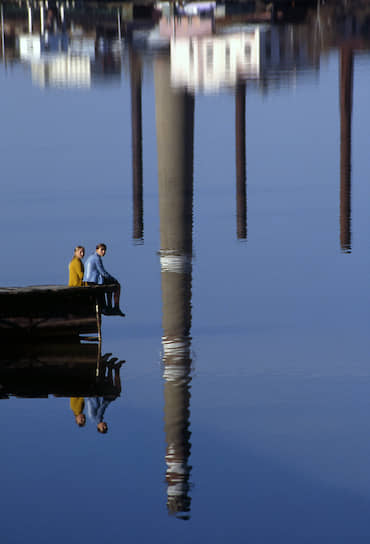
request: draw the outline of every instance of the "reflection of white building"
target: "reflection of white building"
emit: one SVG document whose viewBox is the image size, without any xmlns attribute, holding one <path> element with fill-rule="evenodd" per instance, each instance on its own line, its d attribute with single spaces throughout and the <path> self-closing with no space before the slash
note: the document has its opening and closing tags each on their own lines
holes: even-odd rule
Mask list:
<svg viewBox="0 0 370 544">
<path fill-rule="evenodd" d="M 234 86 L 238 78 L 242 76 L 251 78 L 259 78 L 261 66 L 261 41 L 263 37 L 263 32 L 260 28 L 256 27 L 242 32 L 208 36 L 197 39 L 171 39 L 171 82 L 176 86 L 184 86 L 191 89 L 202 89 L 206 91 L 215 91 L 221 87 L 228 86 Z"/>
<path fill-rule="evenodd" d="M 42 87 L 73 87 L 88 88 L 91 84 L 91 62 L 89 57 L 82 57 L 63 55 L 60 55 L 46 59 L 43 59 L 39 62 L 31 62 L 32 81 Z"/>
<path fill-rule="evenodd" d="M 36 35 L 29 34 L 25 35 L 19 35 L 19 52 L 21 60 L 29 60 L 41 57 L 42 45 L 41 41 L 40 36 Z"/>
<path fill-rule="evenodd" d="M 50 34 L 46 32 L 44 35 L 26 34 L 19 36 L 19 53 L 22 60 L 30 63 L 33 82 L 42 87 L 50 86 L 55 87 L 75 87 L 86 88 L 90 87 L 95 76 L 100 79 L 108 75 L 110 79 L 121 72 L 120 59 L 120 52 L 114 48 L 114 42 L 110 49 L 105 50 L 99 42 L 97 52 L 95 38 L 76 36 L 70 36 L 62 33 Z"/>
<path fill-rule="evenodd" d="M 47 86 L 68 87 L 89 87 L 91 84 L 91 59 L 95 54 L 95 41 L 92 39 L 71 39 L 65 34 L 50 34 L 46 33 L 42 36 L 30 34 L 19 35 L 19 50 L 21 59 L 30 62 L 33 82 L 43 87 Z"/>
<path fill-rule="evenodd" d="M 44 35 L 34 34 L 22 34 L 18 36 L 20 59 L 33 62 L 40 59 L 44 54 L 56 54 L 68 51 L 69 43 L 69 37 L 65 34 L 50 34 L 46 32 Z"/>
<path fill-rule="evenodd" d="M 230 28 L 228 32 L 200 37 L 184 37 L 171 39 L 171 81 L 174 86 L 198 91 L 213 92 L 223 87 L 234 87 L 238 80 L 254 80 L 267 79 L 276 80 L 295 77 L 298 70 L 310 69 L 318 63 L 318 59 L 308 50 L 309 38 L 304 31 L 295 32 L 294 27 L 270 27 L 266 25 L 253 25 L 238 29 Z"/>
</svg>

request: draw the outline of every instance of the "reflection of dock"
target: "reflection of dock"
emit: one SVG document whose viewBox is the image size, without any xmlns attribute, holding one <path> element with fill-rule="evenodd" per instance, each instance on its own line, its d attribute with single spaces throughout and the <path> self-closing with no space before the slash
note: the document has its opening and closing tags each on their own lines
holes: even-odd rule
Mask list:
<svg viewBox="0 0 370 544">
<path fill-rule="evenodd" d="M 53 343 L 30 343 L 4 344 L 0 353 L 0 398 L 8 398 L 14 396 L 33 398 L 44 398 L 50 395 L 69 397 L 78 397 L 107 396 L 116 398 L 120 393 L 120 384 L 119 380 L 114 381 L 110 367 L 117 362 L 117 358 L 110 358 L 110 353 L 102 357 L 100 343 L 82 343 L 69 337 L 68 341 Z"/>
<path fill-rule="evenodd" d="M 9 339 L 22 335 L 34 337 L 42 337 L 92 334 L 100 337 L 100 327 L 102 310 L 105 294 L 116 290 L 115 286 L 104 285 L 104 286 L 71 287 L 59 286 L 39 286 L 20 288 L 0 288 L 0 337 Z"/>
</svg>

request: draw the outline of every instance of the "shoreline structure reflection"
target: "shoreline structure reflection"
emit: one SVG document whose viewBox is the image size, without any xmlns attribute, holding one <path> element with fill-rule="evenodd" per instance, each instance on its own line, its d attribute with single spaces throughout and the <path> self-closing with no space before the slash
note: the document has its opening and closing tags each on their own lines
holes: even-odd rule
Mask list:
<svg viewBox="0 0 370 544">
<path fill-rule="evenodd" d="M 103 16 L 91 10 L 84 16 L 67 3 L 47 6 L 43 1 L 36 4 L 1 4 L 2 56 L 4 63 L 21 61 L 30 65 L 33 81 L 41 86 L 55 86 L 88 88 L 98 80 L 106 82 L 119 81 L 127 63 L 131 90 L 132 154 L 133 241 L 143 243 L 144 237 L 142 106 L 141 99 L 143 60 L 148 55 L 151 63 L 159 55 L 167 55 L 170 66 L 170 77 L 167 81 L 168 86 L 186 90 L 194 95 L 199 92 L 217 92 L 223 89 L 235 92 L 236 202 L 236 234 L 238 239 L 247 240 L 246 140 L 245 129 L 245 97 L 247 85 L 257 85 L 264 92 L 283 81 L 290 81 L 294 86 L 299 75 L 318 72 L 320 64 L 320 55 L 334 47 L 340 47 L 340 179 L 339 240 L 341 251 L 351 253 L 351 120 L 355 50 L 370 48 L 366 22 L 366 13 L 345 11 L 343 6 L 318 5 L 316 10 L 307 11 L 305 20 L 299 24 L 274 25 L 272 20 L 267 24 L 250 24 L 251 14 L 228 14 L 227 5 L 223 11 L 215 9 L 207 15 L 177 16 L 172 12 L 160 14 L 153 4 L 146 7 L 122 4 L 107 9 Z"/>
</svg>

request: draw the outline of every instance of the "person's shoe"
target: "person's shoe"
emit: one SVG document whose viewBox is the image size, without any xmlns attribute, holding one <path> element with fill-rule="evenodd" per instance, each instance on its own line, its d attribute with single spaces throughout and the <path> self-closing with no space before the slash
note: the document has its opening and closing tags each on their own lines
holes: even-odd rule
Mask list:
<svg viewBox="0 0 370 544">
<path fill-rule="evenodd" d="M 117 308 L 113 308 L 112 311 L 111 315 L 118 315 L 124 317 L 125 317 L 125 313 L 123 313 L 119 307 Z"/>
</svg>

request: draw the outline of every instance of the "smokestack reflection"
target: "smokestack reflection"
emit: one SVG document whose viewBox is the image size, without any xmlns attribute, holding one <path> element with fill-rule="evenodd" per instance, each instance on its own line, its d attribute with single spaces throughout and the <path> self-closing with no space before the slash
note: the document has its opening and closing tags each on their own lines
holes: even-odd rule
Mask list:
<svg viewBox="0 0 370 544">
<path fill-rule="evenodd" d="M 155 64 L 156 117 L 157 131 L 158 169 L 160 220 L 160 251 L 163 315 L 163 360 L 165 384 L 164 389 L 164 410 L 165 430 L 167 446 L 166 455 L 167 506 L 168 512 L 188 520 L 191 504 L 189 479 L 191 468 L 188 461 L 191 449 L 190 438 L 190 419 L 191 321 L 192 247 L 193 171 L 194 97 L 186 91 L 173 91 L 170 84 L 170 67 L 168 58 L 156 58 Z"/>
<path fill-rule="evenodd" d="M 132 161 L 133 183 L 133 239 L 138 241 L 143 240 L 143 173 L 142 132 L 142 63 L 138 53 L 130 47 L 129 53 L 131 96 L 131 111 L 132 133 Z"/>
<path fill-rule="evenodd" d="M 237 204 L 237 239 L 247 239 L 247 208 L 246 185 L 246 136 L 245 129 L 246 101 L 245 97 L 246 93 L 246 82 L 238 82 L 236 87 L 235 108 L 236 151 L 236 182 Z"/>
<path fill-rule="evenodd" d="M 340 136 L 340 241 L 341 249 L 345 252 L 351 253 L 351 129 L 352 107 L 353 83 L 353 50 L 349 47 L 343 46 L 340 52 L 340 105 L 341 129 Z"/>
</svg>

